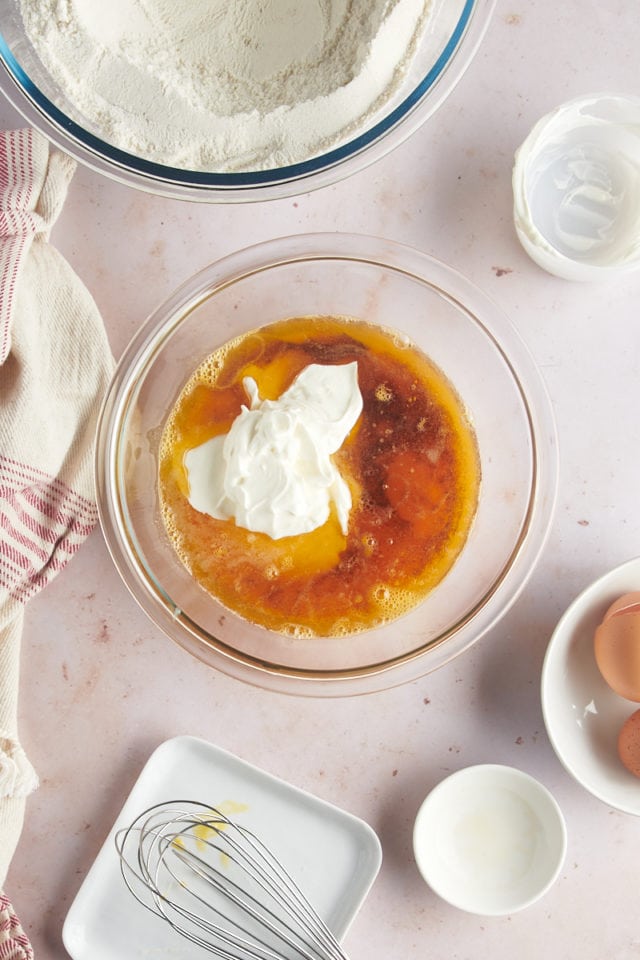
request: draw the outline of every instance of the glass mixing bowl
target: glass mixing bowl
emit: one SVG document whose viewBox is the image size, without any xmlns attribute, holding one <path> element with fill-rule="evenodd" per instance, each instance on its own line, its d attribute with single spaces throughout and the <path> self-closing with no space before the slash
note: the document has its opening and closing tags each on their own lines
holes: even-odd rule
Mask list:
<svg viewBox="0 0 640 960">
<path fill-rule="evenodd" d="M 496 0 L 434 0 L 429 16 L 429 24 L 412 64 L 395 96 L 372 119 L 368 128 L 326 153 L 291 166 L 244 173 L 203 172 L 164 166 L 124 152 L 103 139 L 100 129 L 88 125 L 56 82 L 47 73 L 25 34 L 17 0 L 0 0 L 0 89 L 27 121 L 57 146 L 91 168 L 125 184 L 169 197 L 214 202 L 261 200 L 297 195 L 343 179 L 383 156 L 411 135 L 444 101 L 469 66 L 486 30 Z"/>
<path fill-rule="evenodd" d="M 107 545 L 129 591 L 154 622 L 173 640 L 211 666 L 244 681 L 283 692 L 330 696 L 369 692 L 398 684 L 433 670 L 465 650 L 496 624 L 522 591 L 543 546 L 551 520 L 557 482 L 557 450 L 553 415 L 542 379 L 517 333 L 497 306 L 455 270 L 409 247 L 370 237 L 329 233 L 282 238 L 252 246 L 209 266 L 188 281 L 148 319 L 122 355 L 106 397 L 98 429 L 96 471 L 99 512 Z M 160 514 L 157 488 L 158 446 L 164 422 L 180 391 L 200 362 L 229 339 L 282 318 L 309 315 L 346 315 L 397 330 L 417 344 L 449 378 L 466 407 L 476 432 L 482 473 L 478 509 L 468 540 L 450 572 L 416 609 L 385 626 L 345 638 L 294 639 L 241 620 L 199 587 L 178 559 L 166 535 Z"/>
</svg>

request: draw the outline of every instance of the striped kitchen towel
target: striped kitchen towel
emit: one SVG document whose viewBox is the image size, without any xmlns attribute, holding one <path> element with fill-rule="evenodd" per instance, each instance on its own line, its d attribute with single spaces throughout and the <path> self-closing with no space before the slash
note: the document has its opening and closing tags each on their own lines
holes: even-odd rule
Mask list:
<svg viewBox="0 0 640 960">
<path fill-rule="evenodd" d="M 33 960 L 34 955 L 30 940 L 24 931 L 10 901 L 4 894 L 0 893 L 0 960 Z"/>
<path fill-rule="evenodd" d="M 97 522 L 92 466 L 95 429 L 100 402 L 114 367 L 102 320 L 94 301 L 64 258 L 49 241 L 50 231 L 62 208 L 76 162 L 50 146 L 42 136 L 30 129 L 0 132 L 0 889 L 4 882 L 23 824 L 25 798 L 37 785 L 37 778 L 18 740 L 17 719 L 20 645 L 25 603 L 64 567 Z"/>
</svg>

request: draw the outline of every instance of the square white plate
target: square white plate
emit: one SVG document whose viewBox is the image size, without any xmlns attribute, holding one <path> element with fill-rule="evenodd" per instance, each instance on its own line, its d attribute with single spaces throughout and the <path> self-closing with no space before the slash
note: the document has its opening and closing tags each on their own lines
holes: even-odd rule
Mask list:
<svg viewBox="0 0 640 960">
<path fill-rule="evenodd" d="M 239 805 L 247 809 L 236 818 L 256 833 L 283 862 L 337 938 L 342 938 L 376 877 L 381 863 L 381 847 L 375 832 L 362 820 L 253 766 L 203 740 L 191 737 L 177 737 L 162 744 L 150 757 L 69 910 L 63 928 L 63 944 L 73 960 L 190 960 L 212 956 L 200 947 L 188 942 L 137 902 L 125 885 L 115 844 L 115 834 L 153 804 L 179 800 L 199 800 L 211 806 Z"/>
</svg>

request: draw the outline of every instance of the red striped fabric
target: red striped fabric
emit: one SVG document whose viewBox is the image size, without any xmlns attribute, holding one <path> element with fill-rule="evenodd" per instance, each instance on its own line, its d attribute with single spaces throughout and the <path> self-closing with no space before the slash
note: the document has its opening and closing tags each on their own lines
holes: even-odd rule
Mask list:
<svg viewBox="0 0 640 960">
<path fill-rule="evenodd" d="M 30 128 L 4 132 L 0 146 L 0 363 L 4 362 L 9 352 L 12 315 L 16 284 L 22 259 L 40 226 L 40 217 L 33 211 L 40 191 L 43 163 L 37 163 L 36 153 L 44 147 Z"/>
<path fill-rule="evenodd" d="M 42 469 L 11 456 L 10 451 L 0 450 L 0 591 L 24 603 L 47 584 L 67 563 L 97 522 L 97 512 L 94 504 Z M 48 148 L 46 142 L 29 128 L 0 133 L 0 366 L 7 358 L 11 349 L 11 333 L 15 303 L 15 292 L 21 268 L 35 234 L 48 228 L 36 209 L 47 170 Z"/>
<path fill-rule="evenodd" d="M 0 589 L 4 589 L 14 598 L 25 602 L 47 584 L 67 563 L 97 523 L 97 510 L 94 502 L 83 498 L 60 482 L 56 477 L 48 476 L 40 470 L 17 462 L 0 454 Z"/>
<path fill-rule="evenodd" d="M 107 371 L 96 354 L 96 365 L 86 362 L 87 385 L 74 382 L 60 391 L 64 394 L 60 417 L 65 426 L 57 436 L 49 431 L 56 423 L 58 396 L 49 396 L 57 386 L 55 369 L 41 382 L 42 359 L 49 356 L 61 329 L 63 338 L 74 336 L 75 300 L 68 298 L 69 315 L 43 316 L 36 291 L 46 301 L 45 292 L 52 279 L 43 271 L 42 246 L 31 248 L 35 237 L 44 242 L 63 202 L 73 169 L 72 162 L 60 154 L 50 154 L 47 141 L 31 129 L 0 131 L 0 384 L 3 388 L 0 421 L 0 604 L 16 600 L 24 603 L 49 583 L 71 558 L 97 523 L 97 508 L 91 496 L 89 440 L 80 449 L 76 429 L 83 429 L 83 438 L 92 436 L 93 425 L 86 416 L 86 396 L 94 375 L 97 393 Z M 0 752 L 13 761 L 20 749 L 16 733 L 17 656 L 14 648 L 20 637 L 15 630 L 10 643 L 3 647 L 5 669 L 0 674 L 0 692 L 8 692 Z M 0 960 L 33 960 L 33 949 L 7 897 L 0 891 Z M 11 823 L 3 825 L 3 840 L 14 849 L 21 828 Z M 33 410 L 45 408 L 51 406 L 51 424 L 34 419 Z M 73 392 L 75 386 L 86 388 L 78 393 L 78 424 L 73 423 Z M 63 461 L 69 447 L 74 454 L 64 467 Z M 32 432 L 37 424 L 48 433 Z M 27 794 L 7 793 L 14 799 Z M 1 861 L 6 874 L 7 856 Z M 51 336 L 47 343 L 42 329 Z M 21 285 L 21 270 L 27 270 Z"/>
<path fill-rule="evenodd" d="M 33 960 L 34 956 L 31 944 L 21 925 L 9 900 L 4 894 L 0 892 L 0 960 Z"/>
</svg>

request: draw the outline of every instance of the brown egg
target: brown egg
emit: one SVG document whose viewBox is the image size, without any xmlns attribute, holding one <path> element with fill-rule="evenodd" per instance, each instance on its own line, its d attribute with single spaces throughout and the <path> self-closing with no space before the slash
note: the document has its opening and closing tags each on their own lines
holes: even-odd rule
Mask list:
<svg viewBox="0 0 640 960">
<path fill-rule="evenodd" d="M 603 618 L 603 622 L 615 615 L 631 611 L 635 609 L 640 610 L 640 591 L 636 591 L 624 595 L 616 600 L 607 610 Z"/>
<path fill-rule="evenodd" d="M 640 778 L 640 710 L 637 710 L 628 718 L 621 728 L 618 740 L 618 752 L 621 760 L 625 767 L 635 776 Z"/>
<path fill-rule="evenodd" d="M 603 621 L 595 632 L 594 645 L 595 656 L 598 667 L 607 684 L 621 697 L 640 703 L 640 604 L 635 600 L 629 601 L 630 596 L 640 598 L 640 594 L 629 594 L 614 603 L 607 612 Z"/>
</svg>

